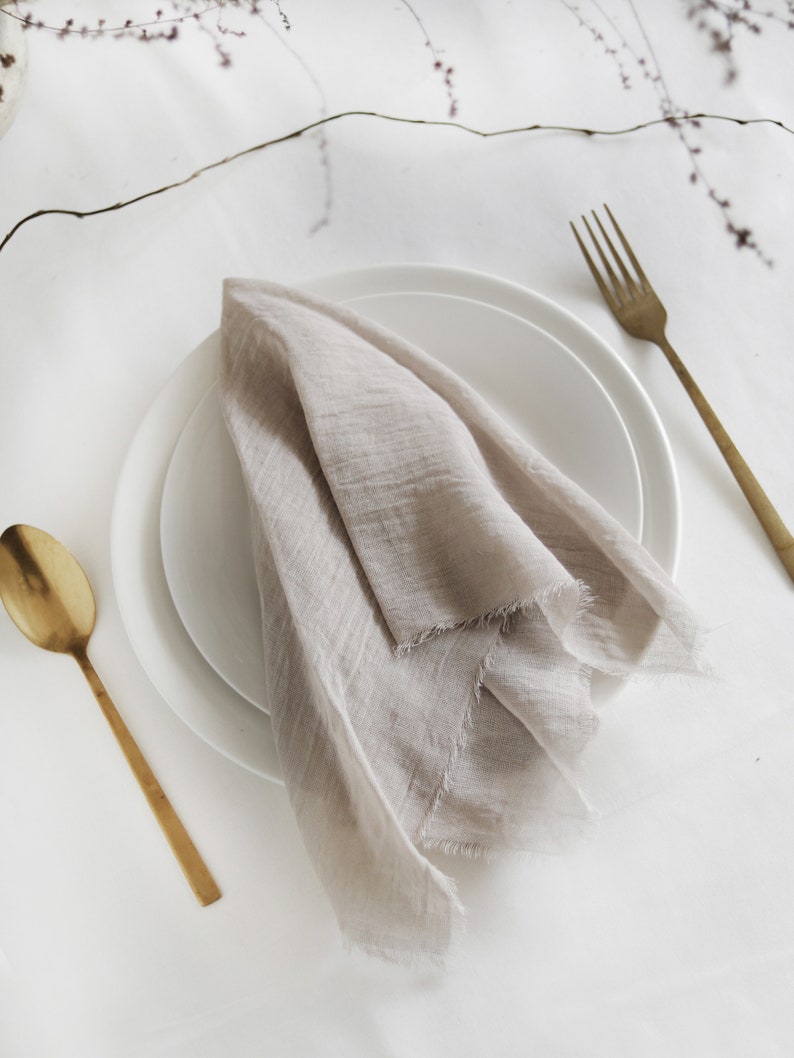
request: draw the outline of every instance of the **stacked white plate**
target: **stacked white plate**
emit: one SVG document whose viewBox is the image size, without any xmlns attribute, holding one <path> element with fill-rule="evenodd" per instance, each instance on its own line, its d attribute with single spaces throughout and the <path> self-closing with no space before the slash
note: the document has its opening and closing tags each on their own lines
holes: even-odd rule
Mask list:
<svg viewBox="0 0 794 1058">
<path fill-rule="evenodd" d="M 264 694 L 259 607 L 249 535 L 247 499 L 234 451 L 224 428 L 216 393 L 219 340 L 216 332 L 189 355 L 162 390 L 141 425 L 128 454 L 117 488 L 112 525 L 112 564 L 119 605 L 134 650 L 163 698 L 188 726 L 219 751 L 262 776 L 279 781 L 280 771 Z M 305 290 L 344 303 L 423 348 L 467 380 L 530 443 L 591 494 L 632 533 L 670 574 L 675 573 L 680 532 L 678 484 L 668 441 L 649 398 L 623 362 L 589 328 L 554 303 L 520 286 L 473 272 L 440 266 L 383 266 L 331 276 L 304 285 Z"/>
</svg>

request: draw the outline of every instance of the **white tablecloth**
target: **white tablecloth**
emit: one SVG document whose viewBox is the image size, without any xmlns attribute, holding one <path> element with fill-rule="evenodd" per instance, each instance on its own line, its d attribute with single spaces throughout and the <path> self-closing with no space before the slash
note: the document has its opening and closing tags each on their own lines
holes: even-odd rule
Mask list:
<svg viewBox="0 0 794 1058">
<path fill-rule="evenodd" d="M 790 1055 L 794 1032 L 793 587 L 676 379 L 658 351 L 629 339 L 608 315 L 579 256 L 566 222 L 606 200 L 614 208 L 669 310 L 670 336 L 788 524 L 794 526 L 794 354 L 793 134 L 780 126 L 709 120 L 694 134 L 703 151 L 694 159 L 775 265 L 737 248 L 672 129 L 658 125 L 614 138 L 548 130 L 485 138 L 458 129 L 352 116 L 214 169 L 181 188 L 85 220 L 50 214 L 24 224 L 0 253 L 0 522 L 46 527 L 77 553 L 96 590 L 99 615 L 91 646 L 93 661 L 223 889 L 223 899 L 204 910 L 194 901 L 75 664 L 32 647 L 0 613 L 0 1053 L 5 1058 L 250 1058 L 254 1056 L 496 1056 L 757 1058 Z M 584 778 L 603 819 L 597 842 L 567 856 L 495 862 L 444 861 L 470 914 L 464 948 L 444 971 L 411 970 L 347 952 L 296 829 L 284 790 L 235 765 L 190 731 L 158 695 L 129 644 L 114 597 L 109 538 L 115 484 L 138 423 L 173 370 L 218 323 L 221 279 L 234 274 L 298 283 L 320 274 L 388 262 L 431 262 L 480 270 L 524 285 L 566 306 L 610 342 L 648 390 L 669 435 L 680 475 L 683 527 L 678 583 L 708 624 L 716 680 L 632 685 L 605 710 L 601 734 L 586 755 Z M 221 36 L 233 64 L 221 67 L 210 35 L 186 28 L 173 43 L 67 39 L 30 31 L 28 83 L 15 122 L 0 142 L 0 234 L 38 209 L 94 210 L 183 179 L 202 166 L 344 110 L 444 121 L 449 117 L 448 65 L 460 122 L 483 131 L 539 124 L 618 129 L 659 117 L 658 82 L 645 81 L 627 49 L 617 53 L 633 84 L 624 91 L 617 62 L 562 2 L 414 4 L 363 1 L 282 4 L 293 29 L 283 30 L 274 4 L 243 23 L 248 36 Z M 635 3 L 649 40 L 637 33 L 630 5 L 612 1 L 607 8 L 644 55 L 654 51 L 671 97 L 693 110 L 794 124 L 794 37 L 783 30 L 737 39 L 738 82 L 726 87 L 721 63 L 678 4 Z M 586 22 L 607 27 L 594 4 L 580 4 Z M 85 3 L 73 15 L 96 20 L 98 5 Z"/>
</svg>

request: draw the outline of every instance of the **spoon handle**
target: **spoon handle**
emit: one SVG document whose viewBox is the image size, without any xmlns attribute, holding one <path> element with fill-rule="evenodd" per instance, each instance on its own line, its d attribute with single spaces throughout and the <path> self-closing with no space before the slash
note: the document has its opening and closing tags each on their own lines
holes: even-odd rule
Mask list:
<svg viewBox="0 0 794 1058">
<path fill-rule="evenodd" d="M 207 867 L 111 699 L 89 659 L 85 647 L 73 649 L 73 655 L 80 666 L 139 784 L 195 895 L 202 906 L 210 904 L 220 898 L 221 893 Z"/>
</svg>

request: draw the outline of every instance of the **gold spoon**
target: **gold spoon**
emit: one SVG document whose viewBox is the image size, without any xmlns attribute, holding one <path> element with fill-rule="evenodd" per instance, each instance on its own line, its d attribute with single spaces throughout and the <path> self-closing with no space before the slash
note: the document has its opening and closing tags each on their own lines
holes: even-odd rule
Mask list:
<svg viewBox="0 0 794 1058">
<path fill-rule="evenodd" d="M 48 533 L 28 525 L 12 525 L 0 537 L 0 596 L 10 617 L 27 638 L 44 649 L 73 655 L 82 670 L 198 901 L 205 906 L 219 899 L 221 892 L 109 696 L 87 656 L 87 645 L 95 623 L 96 609 L 94 596 L 85 572 L 69 551 Z"/>
</svg>

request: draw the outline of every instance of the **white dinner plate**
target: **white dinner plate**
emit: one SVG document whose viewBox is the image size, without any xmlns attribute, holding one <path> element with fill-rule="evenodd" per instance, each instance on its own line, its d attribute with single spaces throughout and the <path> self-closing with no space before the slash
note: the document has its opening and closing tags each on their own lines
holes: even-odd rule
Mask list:
<svg viewBox="0 0 794 1058">
<path fill-rule="evenodd" d="M 186 425 L 215 382 L 217 367 L 217 340 L 213 335 L 185 359 L 160 393 L 141 424 L 128 453 L 117 485 L 111 532 L 111 552 L 114 580 L 120 610 L 134 650 L 156 688 L 174 711 L 196 733 L 229 758 L 265 777 L 280 781 L 280 770 L 273 742 L 272 727 L 266 714 L 236 691 L 212 667 L 193 643 L 176 609 L 165 576 L 161 549 L 160 524 L 164 485 L 171 459 Z M 591 371 L 613 402 L 631 443 L 639 475 L 642 543 L 670 575 L 677 565 L 680 530 L 678 485 L 669 444 L 658 417 L 647 395 L 624 363 L 594 332 L 553 302 L 518 285 L 470 271 L 427 265 L 398 265 L 343 273 L 304 284 L 307 290 L 329 299 L 354 303 L 357 299 L 411 292 L 468 299 L 512 313 L 557 340 Z"/>
<path fill-rule="evenodd" d="M 585 490 L 639 539 L 642 525 L 642 491 L 637 461 L 626 427 L 605 389 L 588 368 L 557 340 L 520 317 L 485 303 L 437 293 L 398 292 L 351 299 L 348 304 L 364 315 L 393 330 L 445 364 L 470 383 L 517 432 Z M 218 673 L 244 697 L 267 712 L 259 601 L 251 545 L 247 496 L 235 451 L 224 425 L 214 384 L 190 419 L 177 444 L 166 477 L 161 512 L 161 542 L 165 575 L 176 609 L 195 645 Z"/>
</svg>

